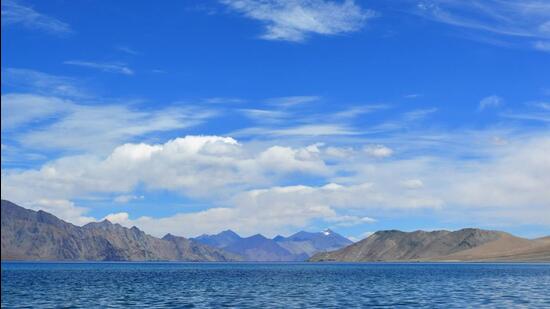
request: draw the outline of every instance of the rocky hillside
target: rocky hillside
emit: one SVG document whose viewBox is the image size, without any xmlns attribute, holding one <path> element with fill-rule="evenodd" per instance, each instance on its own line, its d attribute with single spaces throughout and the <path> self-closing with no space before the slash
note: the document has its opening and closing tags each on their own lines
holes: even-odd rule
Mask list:
<svg viewBox="0 0 550 309">
<path fill-rule="evenodd" d="M 108 221 L 90 223 L 82 227 L 75 226 L 43 211 L 34 211 L 23 208 L 8 201 L 1 200 L 1 260 L 78 260 L 101 261 L 232 261 L 241 260 L 240 256 L 180 237 L 168 235 L 161 239 L 146 234 L 136 227 L 126 228 Z"/>
<path fill-rule="evenodd" d="M 427 232 L 423 231 L 405 232 L 393 230 L 377 232 L 363 240 L 342 249 L 331 252 L 316 254 L 309 261 L 347 261 L 351 262 L 384 261 L 550 261 L 550 243 L 545 238 L 537 240 L 530 240 L 516 237 L 503 232 L 469 228 L 452 232 L 448 231 L 437 231 Z"/>
</svg>

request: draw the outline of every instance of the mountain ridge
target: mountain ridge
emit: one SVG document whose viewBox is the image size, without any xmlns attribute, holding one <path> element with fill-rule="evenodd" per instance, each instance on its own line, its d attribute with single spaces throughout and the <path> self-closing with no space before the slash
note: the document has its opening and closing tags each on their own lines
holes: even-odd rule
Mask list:
<svg viewBox="0 0 550 309">
<path fill-rule="evenodd" d="M 135 227 L 127 228 L 109 221 L 93 222 L 80 227 L 64 221 L 46 212 L 27 209 L 5 200 L 1 200 L 1 260 L 68 260 L 97 261 L 238 261 L 243 259 L 239 256 L 180 237 L 175 237 L 169 240 L 157 238 L 149 235 Z"/>
<path fill-rule="evenodd" d="M 243 238 L 233 231 L 226 230 L 214 235 L 204 235 L 189 239 L 168 233 L 161 238 L 149 235 L 134 226 L 130 228 L 108 221 L 92 222 L 80 227 L 64 221 L 51 214 L 41 210 L 36 211 L 24 208 L 3 199 L 1 205 L 1 260 L 54 260 L 87 261 L 310 261 L 370 262 L 375 261 L 433 262 L 462 261 L 498 262 L 505 261 L 550 262 L 550 236 L 528 239 L 515 236 L 505 232 L 472 228 L 450 231 L 445 230 L 404 232 L 397 230 L 379 231 L 362 240 L 355 243 L 332 231 L 312 232 L 301 231 L 286 237 L 279 235 L 271 239 L 259 234 Z"/>
<path fill-rule="evenodd" d="M 316 253 L 326 251 L 338 249 L 353 243 L 346 238 L 328 229 L 321 232 L 312 232 L 300 231 L 287 237 L 279 235 L 271 239 L 260 234 L 256 234 L 248 237 L 242 237 L 231 230 L 226 230 L 217 234 L 209 235 L 204 234 L 192 239 L 202 243 L 241 255 L 248 261 L 304 261 Z"/>
<path fill-rule="evenodd" d="M 550 242 L 548 237 L 532 240 L 517 237 L 505 232 L 472 228 L 466 228 L 455 231 L 440 230 L 436 231 L 421 231 L 405 232 L 397 230 L 379 231 L 358 242 L 338 250 L 316 254 L 307 261 L 316 262 L 332 261 L 345 262 L 403 261 L 424 261 L 428 262 L 445 261 L 535 261 L 550 262 Z"/>
</svg>

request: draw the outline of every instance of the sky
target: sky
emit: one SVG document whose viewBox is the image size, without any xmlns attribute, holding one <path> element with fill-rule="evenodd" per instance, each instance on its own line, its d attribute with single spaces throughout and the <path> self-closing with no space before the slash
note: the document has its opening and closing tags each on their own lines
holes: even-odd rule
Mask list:
<svg viewBox="0 0 550 309">
<path fill-rule="evenodd" d="M 330 228 L 356 241 L 380 229 L 418 230 L 455 229 L 470 227 L 501 230 L 531 238 L 550 235 L 550 2 L 541 0 L 342 0 L 286 0 L 134 1 L 2 0 L 1 71 L 2 197 L 28 208 L 45 210 L 76 225 L 106 219 L 129 227 L 136 226 L 153 235 L 173 234 L 188 237 L 231 229 L 245 236 L 261 233 L 267 236 Z"/>
</svg>

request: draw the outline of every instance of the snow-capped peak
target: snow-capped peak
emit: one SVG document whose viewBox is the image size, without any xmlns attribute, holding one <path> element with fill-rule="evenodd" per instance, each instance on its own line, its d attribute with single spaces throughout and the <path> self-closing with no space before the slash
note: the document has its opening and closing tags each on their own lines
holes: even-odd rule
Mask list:
<svg viewBox="0 0 550 309">
<path fill-rule="evenodd" d="M 324 229 L 322 233 L 326 236 L 328 236 L 333 232 L 329 229 L 325 229 L 325 231 Z"/>
</svg>

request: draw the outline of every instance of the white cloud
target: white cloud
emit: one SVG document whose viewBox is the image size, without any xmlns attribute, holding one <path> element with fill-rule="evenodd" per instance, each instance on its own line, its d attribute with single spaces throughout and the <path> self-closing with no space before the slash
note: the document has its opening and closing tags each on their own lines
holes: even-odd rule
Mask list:
<svg viewBox="0 0 550 309">
<path fill-rule="evenodd" d="M 402 184 L 405 188 L 410 189 L 418 189 L 423 187 L 424 186 L 423 182 L 419 179 L 410 179 L 402 181 Z"/>
<path fill-rule="evenodd" d="M 305 227 L 313 221 L 322 220 L 330 224 L 341 225 L 369 223 L 371 217 L 387 218 L 397 214 L 432 214 L 448 221 L 465 219 L 472 224 L 550 224 L 550 192 L 546 188 L 550 180 L 550 140 L 547 134 L 524 137 L 504 136 L 507 144 L 493 145 L 489 139 L 494 133 L 477 132 L 487 138 L 486 144 L 479 145 L 475 156 L 460 160 L 443 152 L 440 156 L 413 156 L 383 160 L 374 160 L 355 154 L 342 160 L 326 164 L 323 159 L 328 147 L 318 144 L 301 147 L 275 146 L 260 149 L 239 143 L 232 138 L 215 136 L 190 136 L 158 144 L 125 144 L 115 149 L 109 156 L 102 158 L 85 156 L 65 158 L 45 164 L 40 170 L 2 170 L 2 196 L 25 205 L 37 204 L 40 200 L 70 200 L 87 196 L 135 195 L 134 190 L 138 184 L 146 190 L 167 190 L 211 203 L 211 208 L 195 212 L 182 211 L 174 216 L 159 218 L 147 217 L 133 218 L 125 213 L 107 217 L 127 226 L 135 225 L 159 237 L 168 232 L 186 236 L 217 232 L 230 228 L 247 235 L 259 232 L 271 235 Z M 293 173 L 315 176 L 327 185 L 279 185 L 295 178 Z M 83 223 L 84 212 L 64 217 Z M 476 139 L 469 135 L 465 147 L 471 147 Z M 51 209 L 54 214 L 63 210 Z"/>
<path fill-rule="evenodd" d="M 117 50 L 131 55 L 140 55 L 141 53 L 134 49 L 127 46 L 121 45 L 119 45 L 115 47 Z"/>
<path fill-rule="evenodd" d="M 280 128 L 258 127 L 251 127 L 233 132 L 232 135 L 239 136 L 316 136 L 327 136 L 350 135 L 360 134 L 356 130 L 346 125 L 337 123 L 329 123 L 327 124 L 309 124 Z"/>
<path fill-rule="evenodd" d="M 323 161 L 318 157 L 318 149 L 315 147 L 308 147 L 301 149 L 295 149 L 288 147 L 274 146 L 262 152 L 258 158 L 259 163 L 264 166 L 265 166 L 274 171 L 287 172 L 292 172 L 296 171 L 317 174 L 323 174 L 329 172 Z"/>
<path fill-rule="evenodd" d="M 114 198 L 113 201 L 117 203 L 127 203 L 131 201 L 139 200 L 143 200 L 144 198 L 144 196 L 140 195 L 119 195 Z"/>
<path fill-rule="evenodd" d="M 427 16 L 441 22 L 457 26 L 482 30 L 499 34 L 514 36 L 537 37 L 545 37 L 550 34 L 547 30 L 548 19 L 550 14 L 550 4 L 544 1 L 534 0 L 525 0 L 521 1 L 507 0 L 487 0 L 482 2 L 474 0 L 430 0 L 426 1 L 419 1 L 418 8 Z"/>
<path fill-rule="evenodd" d="M 249 18 L 261 21 L 265 24 L 265 32 L 261 37 L 267 40 L 282 40 L 298 42 L 303 41 L 311 34 L 332 35 L 356 31 L 360 30 L 367 20 L 375 16 L 374 11 L 364 10 L 352 0 L 339 1 L 317 0 L 220 0 L 227 6 Z"/>
<path fill-rule="evenodd" d="M 519 38 L 530 41 L 532 39 L 546 39 L 550 38 L 549 26 L 550 22 L 550 2 L 537 0 L 524 0 L 520 1 L 510 0 L 487 0 L 483 1 L 471 0 L 423 0 L 419 1 L 413 0 L 417 5 L 417 13 L 427 18 L 454 26 L 475 30 L 485 35 L 494 35 L 510 39 Z M 486 37 L 483 41 L 500 45 L 501 40 Z M 538 43 L 531 43 L 536 49 Z"/>
<path fill-rule="evenodd" d="M 150 111 L 143 109 L 139 110 L 128 104 L 100 104 L 92 105 L 78 104 L 72 100 L 29 94 L 10 93 L 2 96 L 2 130 L 19 143 L 29 149 L 84 150 L 94 153 L 109 151 L 115 146 L 137 137 L 154 132 L 160 132 L 186 128 L 200 124 L 208 118 L 212 117 L 216 114 L 208 109 L 191 106 L 183 107 L 171 107 Z M 34 130 L 25 130 L 25 125 L 32 125 Z"/>
<path fill-rule="evenodd" d="M 322 98 L 318 96 L 290 96 L 286 97 L 280 97 L 268 99 L 266 101 L 268 104 L 286 108 L 304 104 L 311 103 L 317 101 L 318 101 Z"/>
<path fill-rule="evenodd" d="M 3 0 L 1 3 L 1 14 L 2 26 L 13 25 L 20 25 L 26 28 L 34 30 L 40 30 L 48 33 L 60 35 L 68 34 L 72 33 L 71 27 L 67 24 L 57 19 L 40 13 L 33 9 L 33 8 L 22 5 L 14 0 Z"/>
<path fill-rule="evenodd" d="M 383 158 L 391 156 L 393 154 L 393 150 L 383 145 L 375 145 L 373 146 L 367 146 L 363 149 L 366 154 L 373 157 L 379 158 Z"/>
<path fill-rule="evenodd" d="M 338 226 L 342 226 L 346 227 L 351 226 L 362 224 L 367 224 L 376 222 L 376 220 L 372 218 L 368 217 L 364 217 L 345 215 L 341 216 L 330 217 L 325 220 Z"/>
<path fill-rule="evenodd" d="M 61 219 L 72 223 L 76 225 L 83 225 L 90 222 L 96 221 L 94 217 L 84 216 L 88 211 L 88 209 L 76 206 L 74 203 L 68 200 L 60 199 L 49 199 L 41 198 L 32 202 L 23 204 L 26 207 L 37 210 L 42 210 L 54 214 Z"/>
<path fill-rule="evenodd" d="M 36 122 L 65 113 L 67 111 L 73 106 L 72 102 L 55 97 L 50 97 L 27 94 L 6 94 L 1 96 L 1 114 L 2 130 L 14 128 L 32 122 Z"/>
<path fill-rule="evenodd" d="M 188 196 L 212 198 L 255 186 L 270 184 L 289 173 L 302 173 L 318 175 L 327 173 L 327 169 L 314 148 L 296 148 L 274 146 L 258 152 L 249 151 L 232 138 L 213 136 L 187 136 L 156 145 L 143 144 L 125 144 L 116 148 L 110 155 L 105 158 L 94 156 L 81 156 L 65 157 L 48 163 L 38 170 L 15 171 L 3 170 L 2 194 L 18 201 L 31 201 L 43 197 L 51 199 L 70 199 L 93 194 L 111 193 L 130 194 L 139 183 L 150 189 L 158 189 L 171 190 Z"/>
<path fill-rule="evenodd" d="M 489 96 L 484 98 L 480 101 L 478 109 L 481 111 L 485 110 L 487 108 L 493 108 L 501 106 L 503 104 L 503 100 L 501 97 L 494 95 Z"/>
<path fill-rule="evenodd" d="M 127 66 L 126 64 L 118 62 L 108 63 L 93 62 L 89 61 L 69 60 L 71 61 L 65 61 L 64 64 L 72 65 L 90 68 L 99 70 L 104 72 L 121 74 L 126 75 L 133 75 L 134 71 Z"/>
<path fill-rule="evenodd" d="M 324 152 L 327 156 L 337 158 L 347 158 L 353 155 L 356 152 L 350 147 L 336 147 L 330 146 L 325 148 Z"/>
<path fill-rule="evenodd" d="M 119 212 L 121 213 L 116 213 L 110 214 L 104 217 L 103 219 L 105 219 L 113 223 L 117 223 L 123 225 L 127 225 L 127 224 L 129 221 L 129 214 L 126 212 Z"/>
<path fill-rule="evenodd" d="M 290 114 L 286 112 L 282 111 L 275 110 L 253 109 L 241 109 L 240 111 L 247 117 L 259 123 L 265 124 L 270 123 L 281 123 L 289 118 Z"/>
<path fill-rule="evenodd" d="M 7 68 L 2 70 L 2 84 L 26 91 L 32 91 L 33 94 L 39 94 L 47 96 L 74 97 L 88 97 L 89 95 L 81 87 L 77 86 L 77 83 L 74 79 L 62 76 L 57 76 L 33 70 L 17 68 Z"/>
</svg>

